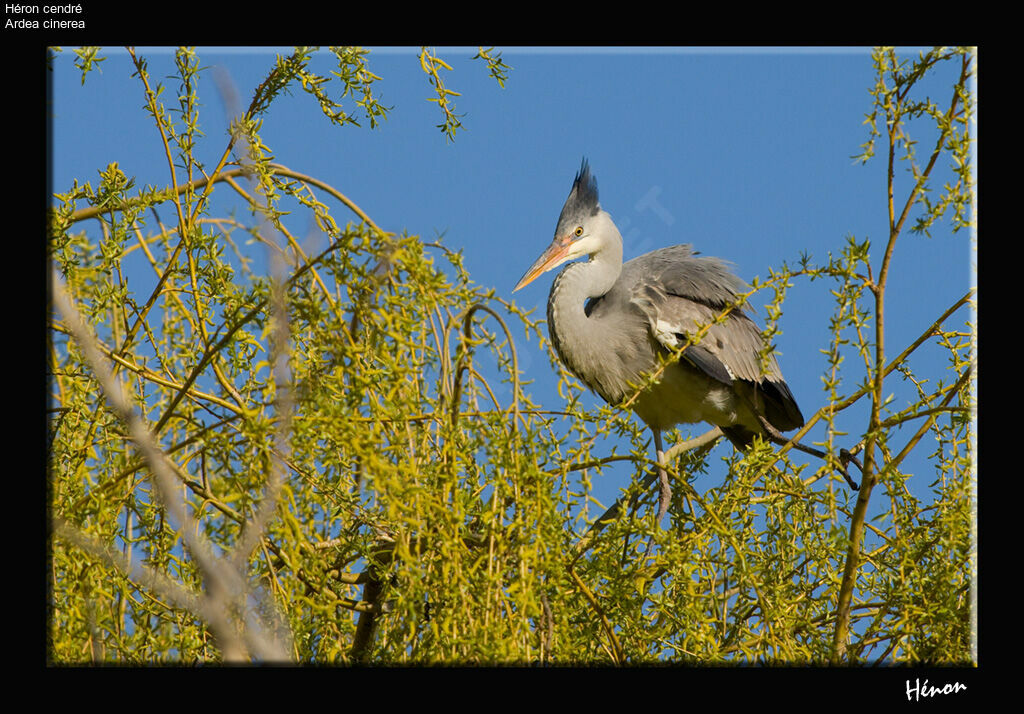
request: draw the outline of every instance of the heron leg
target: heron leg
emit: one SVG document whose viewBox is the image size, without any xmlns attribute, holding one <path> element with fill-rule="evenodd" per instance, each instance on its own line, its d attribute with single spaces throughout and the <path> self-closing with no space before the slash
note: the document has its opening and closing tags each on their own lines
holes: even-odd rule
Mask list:
<svg viewBox="0 0 1024 714">
<path fill-rule="evenodd" d="M 659 492 L 659 506 L 656 523 L 660 523 L 669 508 L 672 492 L 667 472 L 664 468 L 666 464 L 660 429 L 652 429 L 653 432 L 658 464 L 658 473 L 660 485 Z"/>
<path fill-rule="evenodd" d="M 859 490 L 859 486 L 848 473 L 846 469 L 847 463 L 852 461 L 863 472 L 863 468 L 858 459 L 843 448 L 840 453 L 840 469 L 845 479 L 852 490 Z M 762 415 L 758 414 L 759 419 L 767 437 L 774 443 L 781 446 L 786 444 L 790 441 L 770 424 Z M 823 460 L 828 459 L 826 452 L 795 442 L 791 446 L 803 452 L 817 457 Z"/>
</svg>

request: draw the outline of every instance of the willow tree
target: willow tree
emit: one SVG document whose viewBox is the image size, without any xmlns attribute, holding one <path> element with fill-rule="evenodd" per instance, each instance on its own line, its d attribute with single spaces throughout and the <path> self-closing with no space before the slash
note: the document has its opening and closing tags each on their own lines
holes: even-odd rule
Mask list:
<svg viewBox="0 0 1024 714">
<path fill-rule="evenodd" d="M 972 326 L 955 327 L 971 297 L 936 309 L 934 325 L 913 344 L 889 346 L 883 340 L 887 267 L 910 215 L 919 233 L 950 212 L 958 229 L 974 225 L 970 152 L 972 53 L 938 49 L 910 62 L 880 48 L 865 161 L 872 157 L 882 119 L 889 160 L 891 231 L 881 260 L 855 238 L 828 264 L 782 268 L 752 289 L 774 291 L 768 335 L 793 280 L 831 281 L 835 299 L 829 403 L 808 419 L 810 426 L 867 399 L 871 416 L 856 447 L 864 470 L 859 494 L 843 489 L 834 459 L 811 469 L 764 445 L 732 457 L 726 482 L 700 494 L 686 478 L 707 467 L 707 450 L 691 449 L 673 463 L 676 492 L 667 529 L 653 523 L 646 434 L 618 408 L 584 409 L 580 385 L 552 359 L 569 405 L 536 405 L 521 384 L 517 348 L 545 334 L 536 321 L 467 275 L 459 251 L 416 235 L 386 233 L 339 187 L 277 162 L 261 137 L 262 122 L 286 92 L 305 91 L 339 131 L 367 131 L 386 119 L 367 50 L 330 47 L 336 68 L 329 76 L 313 70 L 314 48 L 301 48 L 268 64 L 266 77 L 237 108 L 215 165 L 196 158 L 207 144 L 197 107 L 208 73 L 188 47 L 174 52 L 174 104 L 169 108 L 143 54 L 129 48 L 132 73 L 167 168 L 163 187 L 139 186 L 113 162 L 98 168 L 99 180 L 54 188 L 48 236 L 52 268 L 49 334 L 50 662 L 246 661 L 470 663 L 967 661 L 971 658 Z M 446 141 L 455 141 L 461 126 L 446 60 L 425 48 L 417 56 Z M 928 458 L 938 474 L 929 503 L 909 496 L 899 464 L 928 438 L 937 445 Z M 616 505 L 594 504 L 589 483 L 609 462 L 632 461 L 637 477 Z M 937 65 L 951 61 L 963 67 L 945 108 L 915 96 L 916 84 Z M 948 350 L 950 376 L 913 374 L 907 358 L 926 341 Z M 888 412 L 883 384 L 895 371 L 920 386 L 916 405 Z M 924 117 L 933 121 L 934 148 L 919 167 L 905 122 Z M 932 169 L 945 156 L 963 168 L 936 200 L 928 189 Z M 327 248 L 310 254 L 293 232 L 296 221 L 311 221 L 327 236 Z M 51 58 L 76 63 L 84 84 L 104 57 L 97 47 Z M 913 168 L 913 188 L 903 197 L 891 189 L 899 151 Z M 476 58 L 500 84 L 509 74 L 499 53 L 481 48 Z M 862 386 L 843 394 L 844 355 L 860 356 Z M 886 498 L 884 525 L 867 522 L 868 504 Z M 621 436 L 632 450 L 609 455 L 605 435 Z M 129 259 L 143 266 L 150 279 L 126 281 Z M 912 439 L 896 435 L 904 424 L 915 425 Z"/>
</svg>

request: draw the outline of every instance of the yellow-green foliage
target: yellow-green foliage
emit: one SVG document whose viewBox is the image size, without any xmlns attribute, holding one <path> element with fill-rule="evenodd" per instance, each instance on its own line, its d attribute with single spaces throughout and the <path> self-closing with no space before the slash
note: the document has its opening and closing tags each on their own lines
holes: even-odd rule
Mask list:
<svg viewBox="0 0 1024 714">
<path fill-rule="evenodd" d="M 302 88 L 338 126 L 386 118 L 363 50 L 332 48 L 339 67 L 332 79 L 309 70 L 310 47 L 273 63 L 215 167 L 199 165 L 198 60 L 191 49 L 177 51 L 176 106 L 168 111 L 142 57 L 132 52 L 135 73 L 173 178 L 163 188 L 139 187 L 113 163 L 100 170 L 100 183 L 59 187 L 50 217 L 50 245 L 56 301 L 50 320 L 50 661 L 56 663 L 284 660 L 323 663 L 859 662 L 966 662 L 972 658 L 970 603 L 973 504 L 970 328 L 948 327 L 954 314 L 962 325 L 970 294 L 955 306 L 936 306 L 936 325 L 922 337 L 948 349 L 951 372 L 919 380 L 919 404 L 896 414 L 883 408 L 883 379 L 897 369 L 909 379 L 912 345 L 886 346 L 874 332 L 883 315 L 887 257 L 872 263 L 865 242 L 852 239 L 841 257 L 772 274 L 772 325 L 792 280 L 817 279 L 834 282 L 831 403 L 808 420 L 826 420 L 860 399 L 873 400 L 872 416 L 856 449 L 866 466 L 862 490 L 852 494 L 828 463 L 815 472 L 764 445 L 732 458 L 727 482 L 698 494 L 685 477 L 707 467 L 705 451 L 690 451 L 672 465 L 676 493 L 666 530 L 653 526 L 649 493 L 635 483 L 623 498 L 619 517 L 595 523 L 606 507 L 590 497 L 590 482 L 607 463 L 630 458 L 641 473 L 651 467 L 644 432 L 616 408 L 587 412 L 578 404 L 579 385 L 562 373 L 567 404 L 534 405 L 519 382 L 516 347 L 544 336 L 535 321 L 467 276 L 458 253 L 417 236 L 386 234 L 337 188 L 278 164 L 260 138 L 261 121 L 284 90 Z M 939 50 L 912 63 L 879 49 L 872 128 L 863 159 L 868 160 L 880 135 L 899 152 L 907 113 L 932 117 L 942 137 L 935 148 L 968 166 L 971 53 Z M 944 107 L 910 103 L 915 77 L 946 61 L 963 63 L 964 73 Z M 951 205 L 965 228 L 973 225 L 970 172 L 939 201 L 910 193 L 920 231 Z M 907 491 L 899 465 L 908 449 L 934 449 L 934 500 L 922 504 Z M 426 48 L 419 60 L 437 94 L 447 139 L 461 126 L 438 70 L 451 68 Z M 156 457 L 132 437 L 131 419 L 112 406 L 109 391 L 119 384 L 162 456 Z M 141 291 L 125 283 L 121 262 L 142 252 L 156 286 Z M 327 248 L 308 255 L 289 227 L 311 220 L 328 236 Z M 851 349 L 867 372 L 862 388 L 844 395 L 838 376 Z M 608 457 L 603 437 L 617 432 L 632 441 L 632 454 Z M 491 49 L 478 53 L 500 83 L 508 69 Z M 242 212 L 213 214 L 214 195 L 234 197 Z M 871 496 L 885 501 L 883 518 L 867 521 L 864 507 Z M 276 256 L 263 274 L 252 273 L 254 249 Z M 102 58 L 88 47 L 78 52 L 84 77 Z M 92 340 L 104 369 L 86 355 Z M 903 225 L 896 205 L 891 241 Z M 925 182 L 934 159 L 916 174 Z"/>
</svg>

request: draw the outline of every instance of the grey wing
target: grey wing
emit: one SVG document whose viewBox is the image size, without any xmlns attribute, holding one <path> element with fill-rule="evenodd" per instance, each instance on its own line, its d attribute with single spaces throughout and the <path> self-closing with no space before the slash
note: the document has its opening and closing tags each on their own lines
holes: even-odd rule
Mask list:
<svg viewBox="0 0 1024 714">
<path fill-rule="evenodd" d="M 703 337 L 684 351 L 682 358 L 716 380 L 732 385 L 738 382 L 753 388 L 755 401 L 770 423 L 782 431 L 802 426 L 803 418 L 774 357 L 768 354 L 763 364 L 760 355 L 765 345 L 760 331 L 747 312 L 735 308 L 724 322 L 711 324 L 726 306 L 733 304 L 746 285 L 732 273 L 725 262 L 714 258 L 696 256 L 688 245 L 679 245 L 653 252 L 626 264 L 623 271 L 631 287 L 630 302 L 647 316 L 652 334 L 667 349 L 677 349 L 706 325 L 712 324 Z"/>
</svg>

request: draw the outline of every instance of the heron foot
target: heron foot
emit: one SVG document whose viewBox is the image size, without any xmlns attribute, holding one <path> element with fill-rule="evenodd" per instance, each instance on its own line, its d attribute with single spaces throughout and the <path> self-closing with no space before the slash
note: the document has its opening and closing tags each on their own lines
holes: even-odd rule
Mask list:
<svg viewBox="0 0 1024 714">
<path fill-rule="evenodd" d="M 856 465 L 863 475 L 863 467 L 858 458 L 851 453 L 846 448 L 840 449 L 840 460 L 841 470 L 845 479 L 852 490 L 859 491 L 859 485 L 851 478 L 846 469 L 847 464 L 851 462 Z"/>
</svg>

